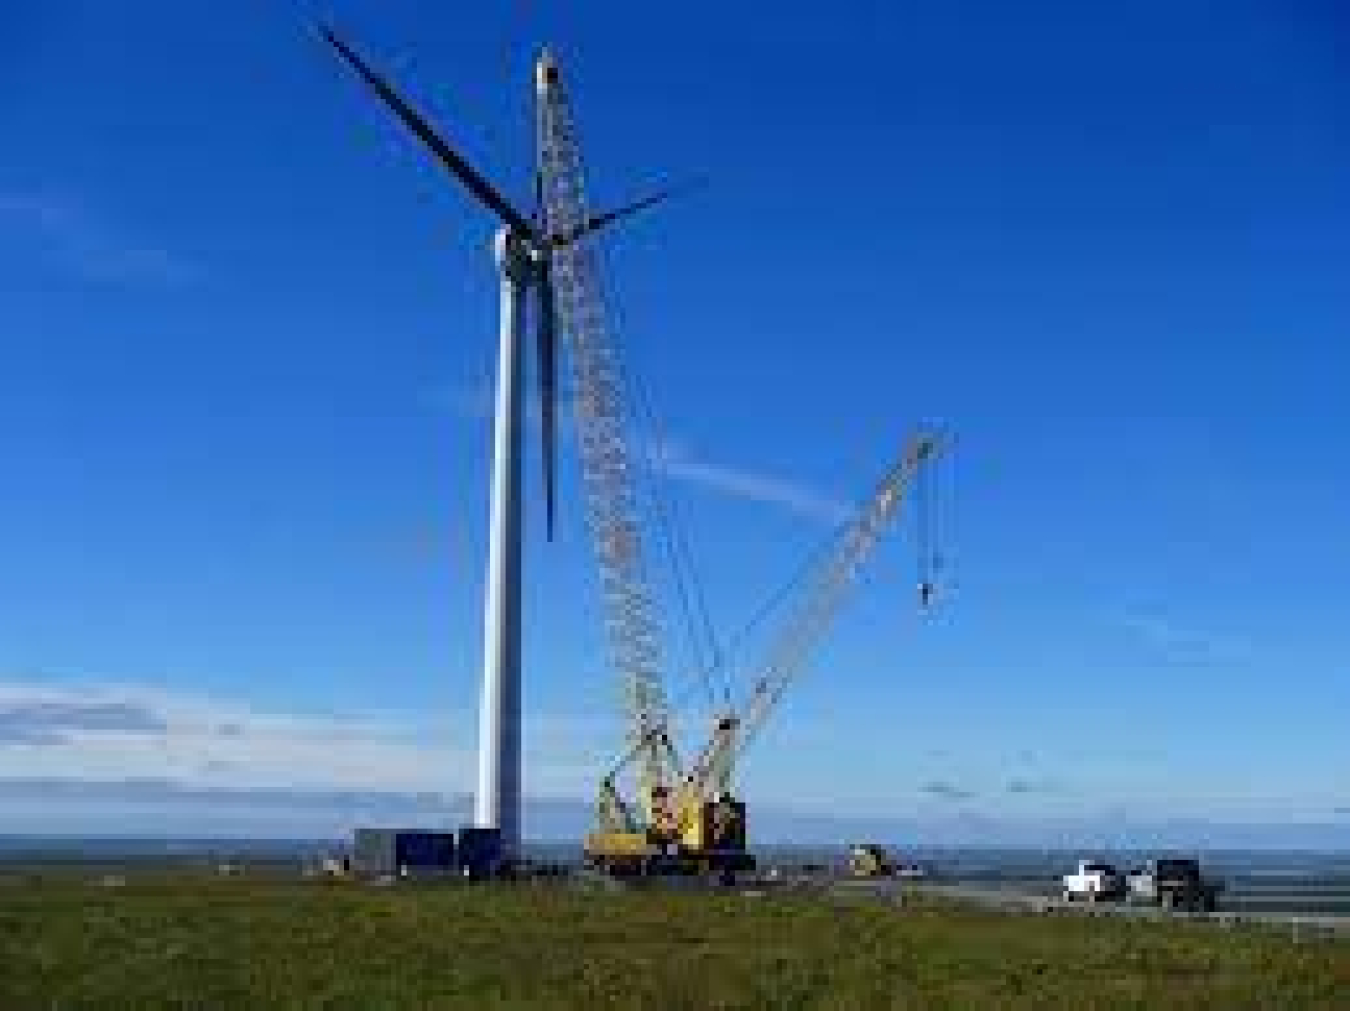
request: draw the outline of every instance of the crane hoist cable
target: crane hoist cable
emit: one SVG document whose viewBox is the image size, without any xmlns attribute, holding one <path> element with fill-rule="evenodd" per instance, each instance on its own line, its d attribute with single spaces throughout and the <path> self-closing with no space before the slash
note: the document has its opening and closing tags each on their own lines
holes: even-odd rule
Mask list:
<svg viewBox="0 0 1350 1011">
<path fill-rule="evenodd" d="M 915 488 L 916 508 L 916 531 L 918 588 L 921 607 L 930 607 L 938 591 L 946 561 L 940 547 L 946 534 L 939 525 L 945 517 L 943 505 L 941 480 L 944 467 L 930 467 L 918 475 Z"/>
<path fill-rule="evenodd" d="M 709 615 L 702 583 L 691 553 L 673 489 L 660 472 L 657 463 L 661 449 L 669 444 L 667 434 L 659 419 L 649 389 L 624 342 L 614 340 L 613 349 L 616 372 L 623 392 L 622 403 L 631 407 L 630 418 L 638 449 L 633 455 L 632 481 L 640 514 L 643 500 L 649 503 L 660 548 L 664 554 L 683 625 L 683 637 L 692 653 L 693 688 L 701 688 L 712 706 L 717 698 L 709 672 L 719 649 Z M 597 243 L 594 253 L 604 268 L 596 274 L 596 288 L 617 333 L 626 332 L 624 313 L 613 287 L 603 283 L 612 272 L 605 247 Z M 668 708 L 671 713 L 680 707 L 673 706 Z"/>
<path fill-rule="evenodd" d="M 721 646 L 712 620 L 702 579 L 690 545 L 687 527 L 676 491 L 664 469 L 664 462 L 672 442 L 656 408 L 654 398 L 641 370 L 635 365 L 631 351 L 621 342 L 615 342 L 615 352 L 626 393 L 626 402 L 633 405 L 633 420 L 638 429 L 643 451 L 637 455 L 642 483 L 652 504 L 675 591 L 685 625 L 684 634 L 692 653 L 694 686 L 703 689 L 712 704 L 719 693 L 725 696 L 728 685 L 714 686 L 710 681 L 720 669 Z M 607 307 L 621 333 L 626 331 L 624 309 L 613 287 L 605 286 L 604 293 Z M 605 266 L 603 276 L 613 276 L 607 249 L 598 244 L 596 249 Z M 700 185 L 696 179 L 679 188 L 684 189 Z"/>
<path fill-rule="evenodd" d="M 853 520 L 846 524 L 825 558 L 815 570 L 803 596 L 768 653 L 745 703 L 720 718 L 682 785 L 685 801 L 679 805 L 681 811 L 693 811 L 712 793 L 727 789 L 739 757 L 760 733 L 793 680 L 804 670 L 812 651 L 829 628 L 845 596 L 918 479 L 946 445 L 936 433 L 920 432 L 907 441 L 899 461 L 890 469 Z"/>
<path fill-rule="evenodd" d="M 736 632 L 731 635 L 721 656 L 723 689 L 721 702 L 723 709 L 729 709 L 733 703 L 738 653 L 757 630 L 785 605 L 819 567 L 832 548 L 839 542 L 848 528 L 848 522 L 841 522 L 813 547 L 784 580 L 765 599 Z M 686 695 L 676 697 L 672 702 L 672 710 L 679 713 L 690 700 Z"/>
<path fill-rule="evenodd" d="M 630 355 L 621 345 L 617 352 L 621 372 L 629 392 L 628 401 L 635 406 L 635 419 L 643 438 L 645 452 L 640 455 L 643 482 L 652 505 L 685 627 L 685 635 L 690 647 L 695 675 L 695 685 L 703 689 L 712 705 L 716 700 L 711 675 L 719 649 L 711 621 L 701 580 L 688 545 L 687 533 L 677 506 L 678 499 L 656 462 L 669 444 L 667 433 L 659 421 L 650 392 L 639 370 L 633 366 Z M 608 302 L 615 316 L 621 315 L 612 291 Z"/>
</svg>

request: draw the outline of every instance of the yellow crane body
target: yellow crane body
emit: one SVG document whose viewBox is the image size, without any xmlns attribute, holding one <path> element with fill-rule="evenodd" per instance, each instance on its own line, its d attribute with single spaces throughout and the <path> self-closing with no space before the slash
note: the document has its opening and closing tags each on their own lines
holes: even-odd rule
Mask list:
<svg viewBox="0 0 1350 1011">
<path fill-rule="evenodd" d="M 648 730 L 603 782 L 597 807 L 599 827 L 587 839 L 585 853 L 590 863 L 615 872 L 721 873 L 754 867 L 754 857 L 747 851 L 747 807 L 732 794 L 732 780 L 738 758 L 766 723 L 792 681 L 801 673 L 814 646 L 820 641 L 883 532 L 894 522 L 905 494 L 919 474 L 942 450 L 944 442 L 935 433 L 920 432 L 907 441 L 899 459 L 887 472 L 852 520 L 842 526 L 832 551 L 826 557 L 756 677 L 745 703 L 719 716 L 705 745 L 673 788 L 662 784 L 642 800 L 642 820 L 635 818 L 616 787 L 617 776 L 641 754 L 662 754 L 672 769 L 681 769 L 665 725 Z M 883 851 L 875 848 L 862 853 L 856 868 L 866 875 L 883 873 L 888 863 Z"/>
</svg>

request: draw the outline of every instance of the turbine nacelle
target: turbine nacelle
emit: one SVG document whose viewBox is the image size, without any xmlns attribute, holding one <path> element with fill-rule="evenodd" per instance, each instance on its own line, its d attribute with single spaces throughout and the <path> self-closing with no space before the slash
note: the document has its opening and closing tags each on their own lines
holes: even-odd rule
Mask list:
<svg viewBox="0 0 1350 1011">
<path fill-rule="evenodd" d="M 492 245 L 494 259 L 500 271 L 508 275 L 517 284 L 529 283 L 536 279 L 543 256 L 538 245 L 528 237 L 522 237 L 508 225 L 501 225 L 494 234 Z"/>
<path fill-rule="evenodd" d="M 535 84 L 537 97 L 542 98 L 560 82 L 560 72 L 558 64 L 551 52 L 546 47 L 535 62 Z"/>
</svg>

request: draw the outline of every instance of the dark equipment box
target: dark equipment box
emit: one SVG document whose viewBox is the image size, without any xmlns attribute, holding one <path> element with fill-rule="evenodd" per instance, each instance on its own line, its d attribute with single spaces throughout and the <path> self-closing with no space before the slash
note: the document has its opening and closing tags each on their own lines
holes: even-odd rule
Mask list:
<svg viewBox="0 0 1350 1011">
<path fill-rule="evenodd" d="M 459 830 L 459 865 L 463 876 L 472 880 L 483 880 L 497 876 L 502 867 L 504 857 L 500 829 L 465 826 Z"/>
<path fill-rule="evenodd" d="M 411 830 L 364 828 L 355 831 L 353 861 L 354 869 L 358 875 L 366 877 L 450 875 L 456 871 L 456 841 L 453 833 L 424 830 Z"/>
</svg>

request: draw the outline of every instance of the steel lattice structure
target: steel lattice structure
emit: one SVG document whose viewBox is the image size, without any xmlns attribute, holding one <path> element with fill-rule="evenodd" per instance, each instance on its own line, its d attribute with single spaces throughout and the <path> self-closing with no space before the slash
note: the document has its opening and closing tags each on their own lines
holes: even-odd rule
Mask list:
<svg viewBox="0 0 1350 1011">
<path fill-rule="evenodd" d="M 656 743 L 665 733 L 669 714 L 661 670 L 661 628 L 645 565 L 636 480 L 640 458 L 635 454 L 624 406 L 624 379 L 603 285 L 595 239 L 584 236 L 553 247 L 548 263 L 559 319 L 572 364 L 574 414 L 580 452 L 588 524 L 600 573 L 610 660 L 622 683 L 631 743 L 638 749 L 643 803 L 652 804 L 652 790 L 670 781 L 670 754 Z M 575 121 L 555 64 L 546 58 L 540 64 L 551 78 L 539 82 L 537 136 L 540 197 L 546 236 L 582 235 L 590 219 L 585 198 L 584 174 Z"/>
<path fill-rule="evenodd" d="M 720 720 L 709 742 L 694 763 L 683 787 L 697 797 L 730 790 L 736 761 L 763 728 L 789 686 L 801 674 L 886 530 L 892 525 L 910 489 L 925 468 L 943 451 L 944 441 L 935 433 L 919 432 L 907 440 L 901 456 L 864 503 L 859 513 L 841 529 L 839 539 L 820 565 L 791 613 L 754 681 L 749 698 L 737 710 Z"/>
</svg>

